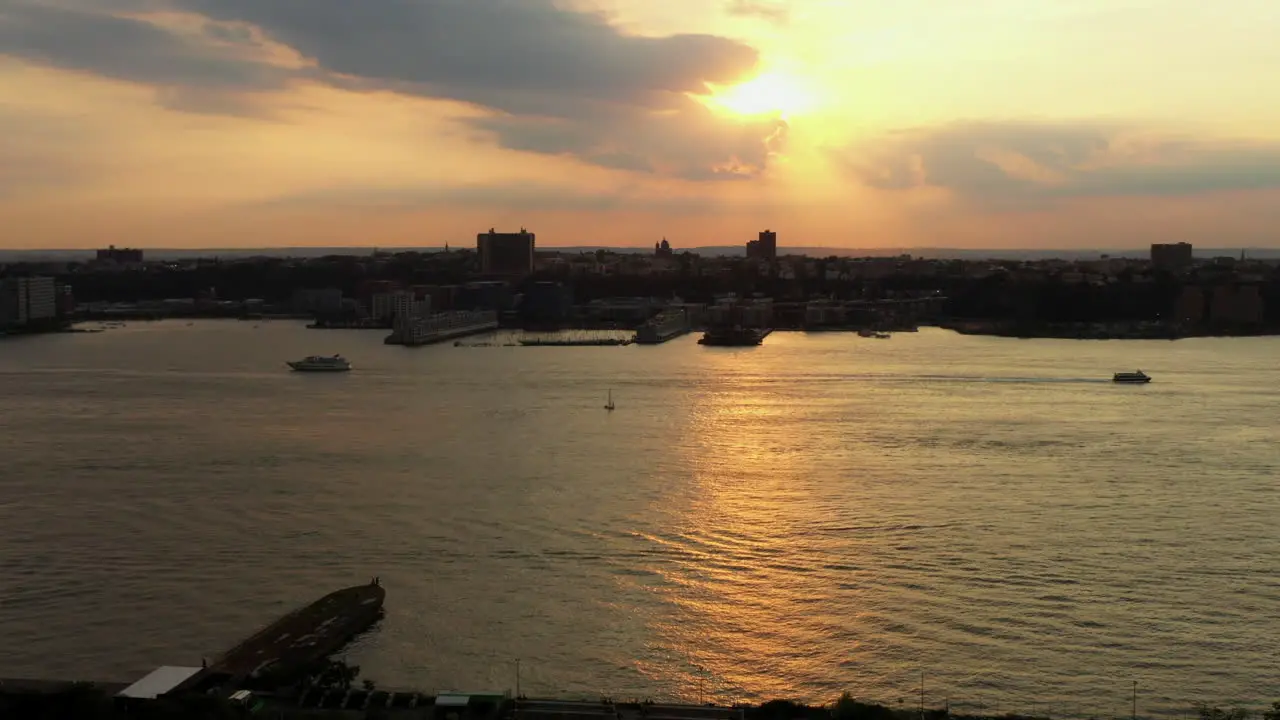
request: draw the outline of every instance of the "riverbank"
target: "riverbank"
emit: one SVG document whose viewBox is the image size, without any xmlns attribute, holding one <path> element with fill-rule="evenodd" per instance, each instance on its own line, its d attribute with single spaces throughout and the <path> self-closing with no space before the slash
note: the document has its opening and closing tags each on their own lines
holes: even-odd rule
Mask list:
<svg viewBox="0 0 1280 720">
<path fill-rule="evenodd" d="M 940 323 L 938 327 L 966 335 L 1005 337 L 1025 339 L 1047 339 L 1120 340 L 1124 339 L 1159 340 L 1174 340 L 1201 337 L 1254 337 L 1280 335 L 1280 328 L 1274 327 L 1220 328 L 1189 328 L 1161 322 L 1069 323 L 1054 323 L 1022 322 L 1010 320 L 954 320 Z"/>
<path fill-rule="evenodd" d="M 367 684 L 365 690 L 337 689 L 331 702 L 302 707 L 289 694 L 257 693 L 245 698 L 227 699 L 195 694 L 168 696 L 140 703 L 136 701 L 123 702 L 116 695 L 120 688 L 111 684 L 0 681 L 0 717 L 19 719 L 53 717 L 81 720 L 111 720 L 144 717 L 159 720 L 192 720 L 263 716 L 282 720 L 398 718 L 430 718 L 451 717 L 466 720 L 1049 720 L 1055 717 L 1084 717 L 1058 714 L 1042 705 L 1049 712 L 957 713 L 947 707 L 907 706 L 904 701 L 895 707 L 858 700 L 847 693 L 829 705 L 809 705 L 787 700 L 775 700 L 756 705 L 677 704 L 648 701 L 615 702 L 607 697 L 597 701 L 515 698 L 505 695 L 452 693 L 431 696 L 374 690 Z M 1280 702 L 1272 702 L 1269 709 L 1250 710 L 1199 704 L 1188 707 L 1182 716 L 1208 720 L 1280 720 Z M 1148 718 L 1136 704 L 1131 711 L 1133 718 Z"/>
</svg>

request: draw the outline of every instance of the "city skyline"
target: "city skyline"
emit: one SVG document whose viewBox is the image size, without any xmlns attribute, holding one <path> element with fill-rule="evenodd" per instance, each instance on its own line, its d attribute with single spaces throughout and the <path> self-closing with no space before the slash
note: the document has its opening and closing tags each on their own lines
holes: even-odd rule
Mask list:
<svg viewBox="0 0 1280 720">
<path fill-rule="evenodd" d="M 461 246 L 487 228 L 530 227 L 547 246 L 611 245 L 643 248 L 666 236 L 676 247 L 743 244 L 765 227 L 779 231 L 779 247 L 1127 248 L 1177 240 L 1222 247 L 1280 247 L 1280 97 L 1257 89 L 1280 85 L 1280 52 L 1270 40 L 1280 27 L 1280 9 L 1264 0 L 1240 0 L 1231 14 L 1190 0 L 1026 3 L 1003 0 L 943 7 L 921 0 L 882 5 L 796 0 L 576 0 L 368 0 L 357 5 L 339 0 L 0 0 L 0 207 L 4 249 L 90 247 Z"/>
</svg>

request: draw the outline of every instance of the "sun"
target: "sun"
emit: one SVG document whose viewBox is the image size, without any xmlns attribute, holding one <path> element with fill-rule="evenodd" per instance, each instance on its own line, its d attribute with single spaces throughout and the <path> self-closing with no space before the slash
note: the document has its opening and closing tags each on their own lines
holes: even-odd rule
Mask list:
<svg viewBox="0 0 1280 720">
<path fill-rule="evenodd" d="M 706 103 L 715 109 L 741 116 L 772 115 L 787 116 L 801 114 L 811 109 L 814 104 L 814 96 L 799 78 L 776 72 L 768 72 L 736 85 L 715 89 L 713 94 L 706 98 Z"/>
</svg>

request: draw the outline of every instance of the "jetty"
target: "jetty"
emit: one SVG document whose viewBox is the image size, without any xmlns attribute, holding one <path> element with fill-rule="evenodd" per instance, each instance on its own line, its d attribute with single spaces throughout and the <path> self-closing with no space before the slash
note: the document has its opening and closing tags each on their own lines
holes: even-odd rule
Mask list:
<svg viewBox="0 0 1280 720">
<path fill-rule="evenodd" d="M 605 347 L 626 346 L 632 344 L 633 340 L 629 338 L 605 337 L 580 337 L 576 338 L 520 338 L 519 345 L 526 347 Z"/>
<path fill-rule="evenodd" d="M 286 684 L 300 679 L 328 657 L 342 649 L 353 637 L 366 630 L 380 618 L 386 591 L 376 579 L 367 584 L 336 590 L 308 605 L 290 612 L 225 652 L 183 686 L 205 688 L 238 686 L 248 680 L 269 676 L 275 683 Z"/>
</svg>

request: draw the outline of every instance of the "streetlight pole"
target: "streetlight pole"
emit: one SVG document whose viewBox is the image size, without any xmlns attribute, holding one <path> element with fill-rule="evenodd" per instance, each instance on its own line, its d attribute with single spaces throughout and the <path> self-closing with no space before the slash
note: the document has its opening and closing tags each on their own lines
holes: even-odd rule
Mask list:
<svg viewBox="0 0 1280 720">
<path fill-rule="evenodd" d="M 520 672 L 521 666 L 521 660 L 517 657 L 515 660 L 516 682 L 516 695 L 517 701 L 521 696 L 521 676 Z"/>
<path fill-rule="evenodd" d="M 921 720 L 924 720 L 925 714 L 925 710 L 924 706 L 925 702 L 925 673 L 922 669 L 921 673 L 920 690 L 920 716 Z"/>
</svg>

